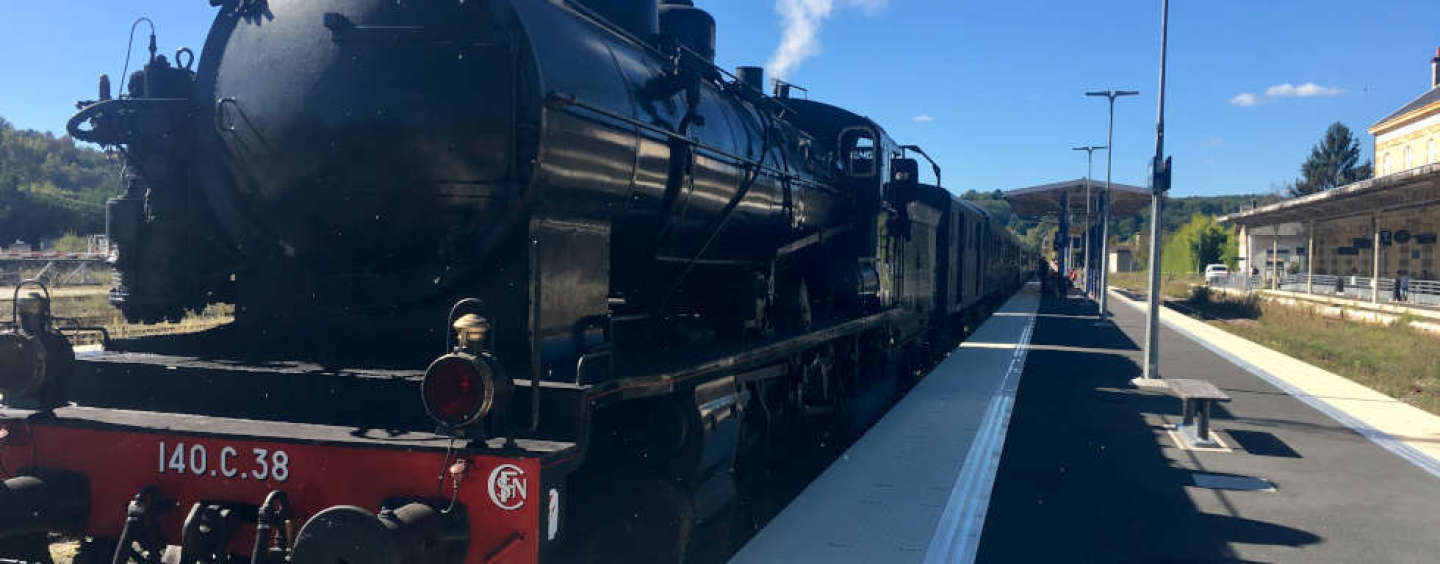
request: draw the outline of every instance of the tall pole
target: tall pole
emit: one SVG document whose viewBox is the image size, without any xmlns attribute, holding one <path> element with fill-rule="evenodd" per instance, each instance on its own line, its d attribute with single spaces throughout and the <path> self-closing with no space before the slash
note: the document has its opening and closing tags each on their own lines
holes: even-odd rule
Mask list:
<svg viewBox="0 0 1440 564">
<path fill-rule="evenodd" d="M 1094 217 L 1090 217 L 1090 171 L 1094 170 L 1094 148 L 1087 148 L 1084 152 L 1084 294 L 1093 296 L 1094 288 L 1094 265 L 1090 261 L 1090 246 L 1094 241 Z"/>
<path fill-rule="evenodd" d="M 1144 379 L 1159 379 L 1158 362 L 1158 348 L 1161 247 L 1160 243 L 1163 206 L 1163 202 L 1170 183 L 1169 161 L 1164 156 L 1164 112 L 1166 73 L 1166 55 L 1168 35 L 1168 0 L 1162 0 L 1162 25 L 1155 157 L 1152 166 L 1152 194 L 1148 305 L 1146 327 L 1146 345 L 1144 353 Z"/>
<path fill-rule="evenodd" d="M 1084 290 L 1087 296 L 1093 291 L 1093 285 L 1091 281 L 1093 270 L 1090 254 L 1090 246 L 1092 242 L 1092 232 L 1093 222 L 1091 214 L 1091 201 L 1090 178 L 1092 166 L 1092 159 L 1093 151 L 1087 150 L 1087 172 L 1085 178 L 1085 195 L 1086 201 L 1085 214 L 1084 249 L 1083 260 L 1085 276 L 1085 286 Z"/>
<path fill-rule="evenodd" d="M 1061 289 L 1060 299 L 1066 299 L 1065 286 L 1066 274 L 1069 267 L 1068 262 L 1069 248 L 1070 244 L 1069 231 L 1070 227 L 1069 222 L 1070 211 L 1068 195 L 1068 191 L 1062 191 L 1059 200 L 1059 222 L 1058 226 L 1056 255 L 1058 282 L 1057 286 Z"/>
<path fill-rule="evenodd" d="M 1093 292 L 1094 273 L 1091 258 L 1091 250 L 1094 224 L 1092 216 L 1091 205 L 1092 197 L 1090 181 L 1093 168 L 1093 152 L 1097 150 L 1107 150 L 1108 146 L 1083 146 L 1071 148 L 1073 150 L 1087 152 L 1087 172 L 1085 178 L 1086 210 L 1085 215 L 1084 256 L 1084 262 L 1086 278 L 1086 294 Z M 1100 257 L 1102 264 L 1106 258 Z"/>
<path fill-rule="evenodd" d="M 1105 265 L 1100 271 L 1099 286 L 1098 312 L 1099 320 L 1103 322 L 1108 318 L 1108 236 L 1109 202 L 1112 185 L 1111 181 L 1112 171 L 1113 151 L 1107 151 L 1107 168 L 1106 187 L 1100 198 L 1100 254 Z M 1107 146 L 1113 147 L 1113 115 L 1115 94 L 1109 95 L 1109 112 L 1107 134 Z"/>
<path fill-rule="evenodd" d="M 1108 90 L 1104 91 L 1087 92 L 1086 96 L 1102 96 L 1109 99 L 1109 111 L 1107 137 L 1107 169 L 1106 186 L 1099 199 L 1098 204 L 1101 224 L 1100 229 L 1100 260 L 1103 264 L 1108 262 L 1108 237 L 1109 197 L 1112 185 L 1111 181 L 1113 156 L 1113 126 L 1114 102 L 1117 97 L 1136 95 L 1138 91 L 1127 91 Z M 1097 290 L 1099 295 L 1098 306 L 1099 319 L 1103 321 L 1107 318 L 1108 312 L 1108 264 L 1100 268 L 1099 286 Z"/>
</svg>

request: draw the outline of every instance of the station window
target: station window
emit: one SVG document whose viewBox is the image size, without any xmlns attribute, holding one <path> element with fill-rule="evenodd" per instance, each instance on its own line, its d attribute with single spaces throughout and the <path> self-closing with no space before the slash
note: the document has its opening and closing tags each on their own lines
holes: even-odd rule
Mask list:
<svg viewBox="0 0 1440 564">
<path fill-rule="evenodd" d="M 1408 145 L 1404 148 L 1403 155 L 1403 166 L 1402 170 L 1406 170 L 1411 168 L 1412 164 L 1411 155 L 1411 149 Z"/>
<path fill-rule="evenodd" d="M 1432 137 L 1431 139 L 1427 141 L 1427 149 L 1428 161 L 1432 163 L 1440 162 L 1440 152 L 1437 152 L 1435 138 Z"/>
<path fill-rule="evenodd" d="M 874 175 L 876 171 L 876 158 L 877 154 L 874 134 L 867 129 L 859 128 L 845 131 L 841 136 L 841 145 L 846 175 L 860 177 L 869 177 Z"/>
</svg>

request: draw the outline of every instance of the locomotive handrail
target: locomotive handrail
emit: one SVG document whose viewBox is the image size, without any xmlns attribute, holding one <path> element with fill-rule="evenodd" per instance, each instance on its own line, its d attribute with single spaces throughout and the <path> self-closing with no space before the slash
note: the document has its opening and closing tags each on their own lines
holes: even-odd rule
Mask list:
<svg viewBox="0 0 1440 564">
<path fill-rule="evenodd" d="M 82 124 L 110 110 L 140 110 L 150 106 L 162 106 L 180 104 L 188 104 L 191 100 L 183 98 L 124 98 L 99 101 L 86 105 L 67 121 L 66 132 L 73 138 L 104 145 L 118 145 L 126 142 L 121 132 L 104 130 L 98 127 L 90 129 L 80 129 Z"/>
<path fill-rule="evenodd" d="M 82 324 L 82 320 L 78 318 L 60 317 L 52 317 L 52 321 L 62 321 L 70 324 L 63 328 L 57 327 L 60 331 L 88 332 L 95 332 L 101 335 L 101 339 L 102 348 L 108 349 L 111 339 L 110 333 L 106 327 L 95 325 L 86 325 Z"/>
<path fill-rule="evenodd" d="M 787 181 L 805 181 L 805 177 L 796 175 L 767 166 L 758 161 L 731 153 L 725 150 L 679 134 L 661 127 L 655 126 L 633 118 L 619 114 L 583 101 L 574 96 L 552 91 L 548 97 L 551 101 L 581 108 L 604 116 L 613 119 L 675 139 L 734 160 L 739 165 L 754 167 L 762 171 L 766 171 Z M 815 186 L 823 186 L 817 183 L 811 183 Z"/>
</svg>

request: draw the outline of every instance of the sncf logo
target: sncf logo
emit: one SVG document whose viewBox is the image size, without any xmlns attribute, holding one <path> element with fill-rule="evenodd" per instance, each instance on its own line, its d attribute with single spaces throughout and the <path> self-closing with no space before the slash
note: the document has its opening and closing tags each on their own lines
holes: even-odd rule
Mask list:
<svg viewBox="0 0 1440 564">
<path fill-rule="evenodd" d="M 527 482 L 522 469 L 512 464 L 504 464 L 495 468 L 490 474 L 487 482 L 489 495 L 494 504 L 504 510 L 516 510 L 523 506 L 526 500 Z"/>
</svg>

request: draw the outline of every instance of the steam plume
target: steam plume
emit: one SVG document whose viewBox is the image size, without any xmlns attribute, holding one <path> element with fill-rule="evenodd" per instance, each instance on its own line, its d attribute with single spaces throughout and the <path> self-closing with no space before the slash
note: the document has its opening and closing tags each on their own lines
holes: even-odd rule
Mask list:
<svg viewBox="0 0 1440 564">
<path fill-rule="evenodd" d="M 823 23 L 834 11 L 837 0 L 776 0 L 775 10 L 781 21 L 782 31 L 781 41 L 766 66 L 769 74 L 782 80 L 804 60 L 821 53 L 819 34 Z M 887 4 L 889 0 L 838 0 L 843 6 L 859 8 L 869 15 L 877 13 Z"/>
</svg>

